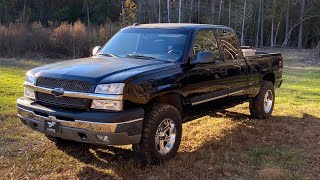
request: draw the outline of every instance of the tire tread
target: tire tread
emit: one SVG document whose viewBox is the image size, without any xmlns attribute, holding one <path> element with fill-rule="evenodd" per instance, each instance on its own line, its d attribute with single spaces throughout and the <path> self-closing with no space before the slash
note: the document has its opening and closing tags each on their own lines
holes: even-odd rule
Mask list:
<svg viewBox="0 0 320 180">
<path fill-rule="evenodd" d="M 136 145 L 133 145 L 133 149 L 135 152 L 138 158 L 145 164 L 157 164 L 170 159 L 174 157 L 176 153 L 177 152 L 169 152 L 165 158 L 160 158 L 155 155 L 155 154 L 159 152 L 152 152 L 154 151 L 152 147 L 154 142 L 150 137 L 151 135 L 152 137 L 152 129 L 158 119 L 156 118 L 158 117 L 163 113 L 170 113 L 170 112 L 176 115 L 178 122 L 182 124 L 181 116 L 180 116 L 179 112 L 174 106 L 167 104 L 161 104 L 155 103 L 146 109 L 146 113 L 145 115 L 142 135 L 140 143 Z M 177 142 L 179 147 L 180 144 L 181 138 L 181 136 L 177 135 L 177 138 L 174 146 L 175 147 Z M 177 123 L 176 126 L 178 126 Z"/>
<path fill-rule="evenodd" d="M 261 86 L 260 92 L 259 93 L 249 104 L 250 113 L 253 118 L 262 119 L 267 119 L 272 116 L 271 115 L 273 110 L 275 98 L 274 86 L 272 82 L 268 81 L 262 81 Z M 265 93 L 269 90 L 271 90 L 273 94 L 273 104 L 271 109 L 269 113 L 266 113 L 264 110 L 264 105 L 263 107 Z"/>
</svg>

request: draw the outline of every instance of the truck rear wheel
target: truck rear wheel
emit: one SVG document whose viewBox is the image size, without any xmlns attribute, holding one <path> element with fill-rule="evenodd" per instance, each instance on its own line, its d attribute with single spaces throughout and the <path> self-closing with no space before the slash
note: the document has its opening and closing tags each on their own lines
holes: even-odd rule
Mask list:
<svg viewBox="0 0 320 180">
<path fill-rule="evenodd" d="M 274 86 L 272 82 L 268 81 L 262 81 L 261 88 L 259 94 L 249 103 L 249 107 L 251 115 L 254 118 L 263 119 L 267 119 L 271 117 L 273 111 L 275 98 Z"/>
<path fill-rule="evenodd" d="M 149 108 L 146 112 L 142 137 L 140 143 L 137 145 L 133 145 L 133 149 L 137 154 L 140 159 L 146 164 L 157 164 L 172 159 L 176 154 L 179 147 L 181 141 L 182 131 L 182 120 L 178 110 L 174 106 L 166 104 L 155 104 Z"/>
</svg>

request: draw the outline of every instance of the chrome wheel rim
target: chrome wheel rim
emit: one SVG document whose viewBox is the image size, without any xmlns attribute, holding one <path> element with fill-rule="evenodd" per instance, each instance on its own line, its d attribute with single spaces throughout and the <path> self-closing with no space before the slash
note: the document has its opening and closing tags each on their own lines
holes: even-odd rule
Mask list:
<svg viewBox="0 0 320 180">
<path fill-rule="evenodd" d="M 274 99 L 273 94 L 271 90 L 268 90 L 265 95 L 264 102 L 264 109 L 266 113 L 269 113 L 270 112 L 272 108 L 273 102 Z"/>
<path fill-rule="evenodd" d="M 165 119 L 159 124 L 159 125 L 156 132 L 155 139 L 155 144 L 158 151 L 161 155 L 164 155 L 170 152 L 173 147 L 174 144 L 176 139 L 176 126 L 173 120 L 169 118 Z"/>
</svg>

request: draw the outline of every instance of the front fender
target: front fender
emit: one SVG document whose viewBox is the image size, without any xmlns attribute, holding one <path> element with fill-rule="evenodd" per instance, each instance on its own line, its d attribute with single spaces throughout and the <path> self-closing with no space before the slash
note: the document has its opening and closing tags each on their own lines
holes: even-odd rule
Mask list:
<svg viewBox="0 0 320 180">
<path fill-rule="evenodd" d="M 134 103 L 142 104 L 146 104 L 147 103 L 152 99 L 157 96 L 165 94 L 173 93 L 177 93 L 181 94 L 179 90 L 180 88 L 181 90 L 181 85 L 177 84 L 167 84 L 163 85 L 155 86 L 151 84 L 141 84 L 139 85 L 134 84 L 127 86 L 125 89 L 125 93 L 124 100 L 130 101 Z"/>
</svg>

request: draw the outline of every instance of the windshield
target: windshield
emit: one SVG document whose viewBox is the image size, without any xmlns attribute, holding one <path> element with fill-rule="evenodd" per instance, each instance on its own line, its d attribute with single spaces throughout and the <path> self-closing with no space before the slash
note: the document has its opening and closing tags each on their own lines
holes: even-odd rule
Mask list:
<svg viewBox="0 0 320 180">
<path fill-rule="evenodd" d="M 187 37 L 187 30 L 159 29 L 154 29 L 130 28 L 122 30 L 112 37 L 97 55 L 104 55 L 112 57 L 123 57 L 139 59 L 155 60 L 170 61 L 175 61 L 179 60 L 182 56 L 184 51 L 185 46 Z"/>
</svg>

